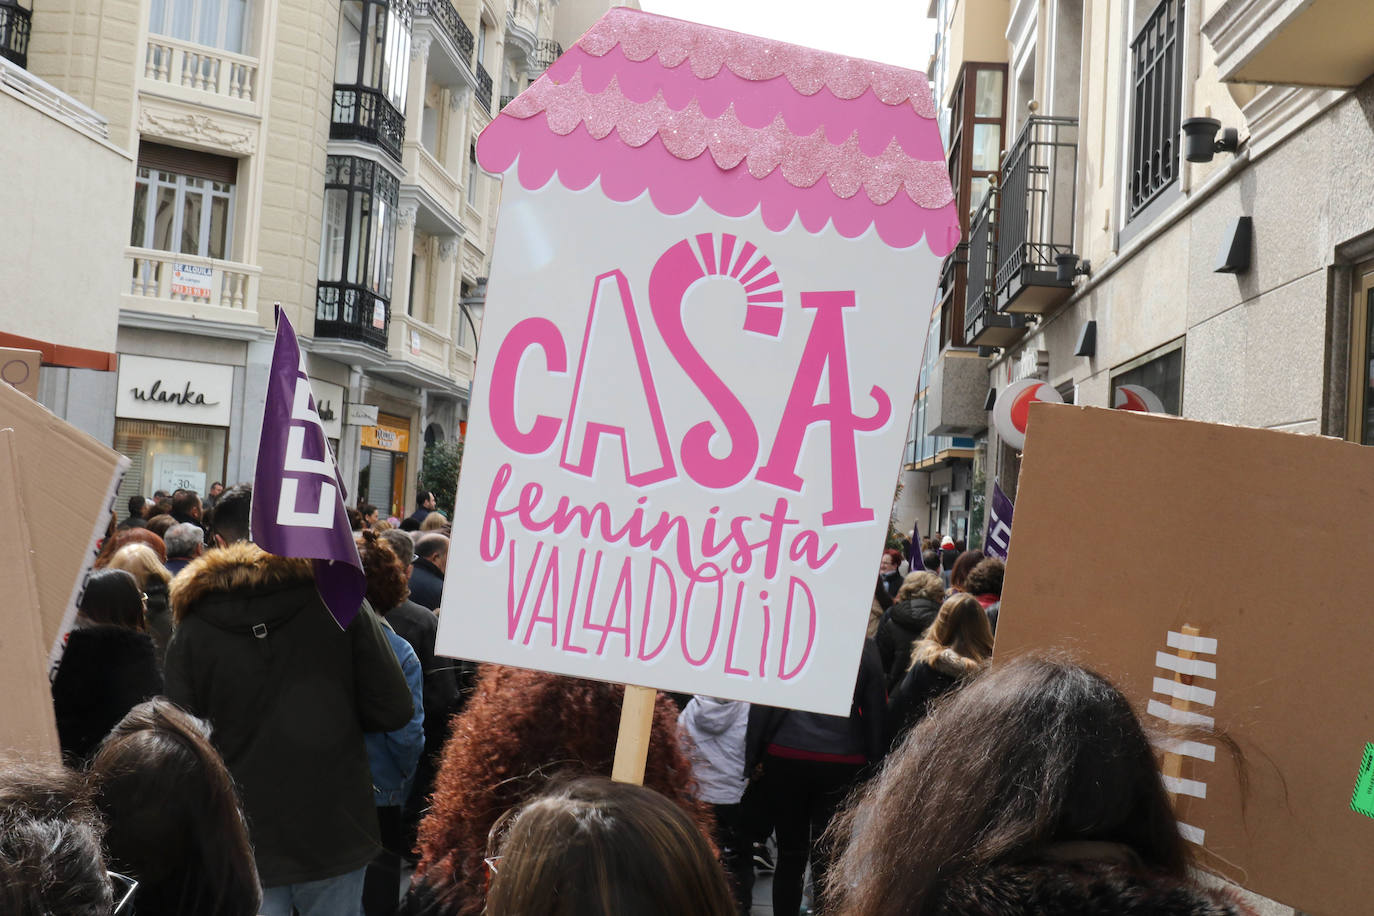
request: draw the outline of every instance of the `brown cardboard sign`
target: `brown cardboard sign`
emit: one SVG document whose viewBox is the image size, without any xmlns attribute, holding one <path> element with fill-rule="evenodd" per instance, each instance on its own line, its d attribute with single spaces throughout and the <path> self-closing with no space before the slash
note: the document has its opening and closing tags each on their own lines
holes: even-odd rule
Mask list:
<svg viewBox="0 0 1374 916">
<path fill-rule="evenodd" d="M 34 558 L 21 497 L 22 484 L 13 429 L 0 430 L 0 516 L 10 523 L 5 549 L 0 551 L 0 581 L 6 582 L 6 599 L 2 604 L 5 623 L 0 628 L 0 687 L 4 692 L 6 713 L 0 719 L 0 750 L 26 760 L 41 758 L 58 759 L 60 753 L 49 683 L 45 670 L 49 646 L 44 639 L 38 611 L 38 595 L 33 573 Z"/>
<path fill-rule="evenodd" d="M 118 485 L 130 462 L 8 385 L 0 385 L 0 429 L 12 428 L 29 541 L 31 546 L 41 628 L 51 668 L 60 657 L 65 633 L 69 628 L 84 579 L 93 562 L 98 542 L 104 536 Z M 0 515 L 0 523 L 13 526 L 13 519 Z"/>
<path fill-rule="evenodd" d="M 12 386 L 33 399 L 37 400 L 39 371 L 41 362 L 41 352 L 37 350 L 6 348 L 0 346 L 0 381 Z"/>
<path fill-rule="evenodd" d="M 1039 404 L 1032 406 L 996 646 L 999 659 L 1035 649 L 1062 648 L 1110 678 L 1131 698 L 1147 727 L 1174 722 L 1203 728 L 1199 739 L 1162 743 L 1162 766 L 1185 836 L 1199 845 L 1199 863 L 1248 889 L 1319 916 L 1368 912 L 1374 903 L 1374 872 L 1367 867 L 1374 836 L 1371 779 L 1374 708 L 1366 701 L 1374 684 L 1374 629 L 1368 625 L 1370 569 L 1374 569 L 1374 450 L 1334 439 L 1209 424 L 1122 411 Z M 1250 788 L 1243 790 L 1219 732 L 1235 740 L 1245 759 Z"/>
</svg>

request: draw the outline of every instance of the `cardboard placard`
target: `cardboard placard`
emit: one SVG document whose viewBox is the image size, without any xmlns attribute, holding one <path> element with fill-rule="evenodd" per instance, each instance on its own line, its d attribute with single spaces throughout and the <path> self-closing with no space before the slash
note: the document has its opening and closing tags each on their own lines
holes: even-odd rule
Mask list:
<svg viewBox="0 0 1374 916">
<path fill-rule="evenodd" d="M 915 390 L 911 342 L 923 338 L 942 257 L 958 242 L 958 225 L 929 87 L 920 73 L 615 8 L 486 129 L 477 148 L 482 167 L 505 176 L 451 547 L 450 573 L 462 587 L 446 590 L 437 646 L 445 654 L 606 680 L 846 715 Z"/>
<path fill-rule="evenodd" d="M 0 381 L 14 387 L 36 401 L 38 394 L 38 384 L 42 353 L 36 350 L 8 348 L 0 347 Z"/>
<path fill-rule="evenodd" d="M 55 761 L 61 757 L 46 667 L 48 645 L 43 636 L 34 568 L 38 558 L 32 548 L 22 497 L 23 488 L 14 429 L 0 429 L 0 515 L 10 527 L 5 549 L 0 551 L 0 580 L 7 584 L 0 638 L 0 683 L 4 689 L 5 713 L 0 718 L 0 751 L 23 760 L 45 758 Z"/>
<path fill-rule="evenodd" d="M 0 428 L 13 428 L 33 563 L 41 627 L 51 670 L 60 658 L 65 634 L 70 627 L 84 579 L 94 561 L 97 545 L 106 530 L 118 486 L 129 465 L 128 460 L 7 385 L 0 385 Z"/>
<path fill-rule="evenodd" d="M 1340 440 L 1210 424 L 1124 411 L 1036 404 L 1032 408 L 1017 498 L 1015 547 L 1009 558 L 996 644 L 999 659 L 1034 649 L 1061 648 L 1111 679 L 1130 697 L 1146 725 L 1171 721 L 1219 729 L 1239 743 L 1250 778 L 1245 799 L 1223 743 L 1207 740 L 1165 745 L 1164 772 L 1186 837 L 1198 844 L 1201 864 L 1250 890 L 1318 916 L 1368 912 L 1374 884 L 1366 859 L 1374 839 L 1374 818 L 1360 812 L 1367 748 L 1374 739 L 1374 711 L 1362 700 L 1374 686 L 1374 632 L 1368 625 L 1369 570 L 1374 567 L 1374 450 Z"/>
</svg>

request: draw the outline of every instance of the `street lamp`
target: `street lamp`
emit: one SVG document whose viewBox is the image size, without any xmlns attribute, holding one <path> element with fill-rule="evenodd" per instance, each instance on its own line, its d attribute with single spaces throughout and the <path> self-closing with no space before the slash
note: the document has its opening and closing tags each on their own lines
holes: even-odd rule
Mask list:
<svg viewBox="0 0 1374 916">
<path fill-rule="evenodd" d="M 468 323 L 473 335 L 473 343 L 472 348 L 475 362 L 478 346 L 478 338 L 484 313 L 487 284 L 487 278 L 481 276 L 470 289 L 467 295 L 461 298 L 459 304 L 464 317 Z"/>
</svg>

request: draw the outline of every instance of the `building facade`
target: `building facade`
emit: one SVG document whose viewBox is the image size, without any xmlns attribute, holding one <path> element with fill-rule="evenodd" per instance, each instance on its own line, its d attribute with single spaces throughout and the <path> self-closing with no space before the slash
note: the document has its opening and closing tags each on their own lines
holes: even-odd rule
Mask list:
<svg viewBox="0 0 1374 916">
<path fill-rule="evenodd" d="M 411 511 L 425 444 L 461 436 L 466 418 L 500 186 L 475 163 L 475 140 L 504 99 L 521 91 L 562 52 L 553 36 L 562 21 L 558 0 L 300 0 L 79 0 L 73 7 L 31 10 L 0 0 L 0 39 L 8 22 L 23 20 L 27 69 L 108 121 L 108 145 L 126 152 L 124 174 L 110 185 L 126 189 L 115 247 L 118 262 L 83 299 L 79 322 L 105 320 L 116 329 L 117 369 L 95 376 L 45 364 L 40 395 L 50 407 L 133 459 L 121 495 L 252 480 L 277 307 L 302 339 L 319 406 L 353 502 L 367 501 L 396 516 Z M 588 25 L 610 5 L 603 1 L 566 17 Z M 3 331 L 22 326 L 21 316 L 4 309 Z"/>
<path fill-rule="evenodd" d="M 1374 41 L 1367 30 L 1336 24 L 1369 18 L 1365 4 L 1336 0 L 1298 4 L 1227 0 L 933 0 L 940 35 L 930 71 L 948 131 L 951 174 L 968 225 L 964 245 L 947 262 L 925 358 L 922 407 L 913 421 L 911 478 L 924 455 L 949 456 L 943 468 L 925 472 L 932 501 L 921 527 L 953 524 L 938 514 L 936 473 L 947 470 L 956 483 L 966 460 L 972 533 L 994 481 L 1014 497 L 1021 457 L 989 428 L 988 411 L 998 389 L 1025 377 L 1049 382 L 1067 403 L 1156 410 L 1202 420 L 1334 436 L 1374 445 L 1374 416 L 1369 409 L 1374 237 L 1374 183 L 1363 164 L 1374 138 L 1368 112 L 1374 103 Z M 942 436 L 970 436 L 969 458 L 942 444 Z"/>
</svg>

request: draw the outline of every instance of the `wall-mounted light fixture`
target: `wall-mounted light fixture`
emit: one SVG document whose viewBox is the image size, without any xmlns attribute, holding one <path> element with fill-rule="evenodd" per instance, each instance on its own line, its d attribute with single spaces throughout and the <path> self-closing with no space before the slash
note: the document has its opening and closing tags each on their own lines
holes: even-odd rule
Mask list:
<svg viewBox="0 0 1374 916">
<path fill-rule="evenodd" d="M 1096 320 L 1089 320 L 1083 324 L 1077 342 L 1074 355 L 1080 357 L 1094 357 L 1096 348 Z"/>
<path fill-rule="evenodd" d="M 1196 117 L 1183 120 L 1181 126 L 1184 137 L 1184 153 L 1187 161 L 1197 163 L 1211 162 L 1217 152 L 1229 152 L 1234 154 L 1238 150 L 1239 140 L 1238 130 L 1231 128 L 1222 129 L 1220 120 L 1204 117 Z M 1217 135 L 1220 130 L 1221 138 L 1217 140 Z"/>
<path fill-rule="evenodd" d="M 1231 225 L 1223 242 L 1214 270 L 1218 273 L 1241 274 L 1247 272 L 1251 265 L 1253 228 L 1252 217 L 1240 216 Z"/>
</svg>

